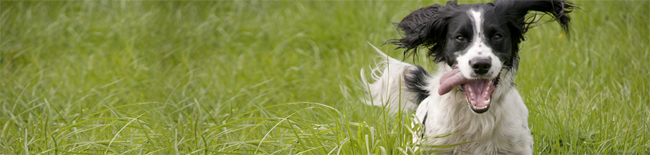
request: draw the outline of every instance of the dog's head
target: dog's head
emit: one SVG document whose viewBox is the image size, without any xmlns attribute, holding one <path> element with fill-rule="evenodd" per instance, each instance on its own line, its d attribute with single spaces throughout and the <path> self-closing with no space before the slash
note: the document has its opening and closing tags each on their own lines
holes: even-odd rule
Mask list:
<svg viewBox="0 0 650 155">
<path fill-rule="evenodd" d="M 489 108 L 494 90 L 498 88 L 500 74 L 507 73 L 514 75 L 517 69 L 519 58 L 518 54 L 520 42 L 524 40 L 524 35 L 533 23 L 540 20 L 533 15 L 527 19 L 526 15 L 533 10 L 551 15 L 568 35 L 568 23 L 570 19 L 566 14 L 572 11 L 573 5 L 563 0 L 501 0 L 493 3 L 481 4 L 459 4 L 455 1 L 447 2 L 446 6 L 436 4 L 416 10 L 404 18 L 397 26 L 404 34 L 403 38 L 389 42 L 405 49 L 405 54 L 417 54 L 419 46 L 429 49 L 428 55 L 436 62 L 440 62 L 454 69 L 441 77 L 439 94 L 442 95 L 450 91 L 456 86 L 461 85 L 460 90 L 465 92 L 471 109 L 477 113 L 486 112 Z"/>
</svg>

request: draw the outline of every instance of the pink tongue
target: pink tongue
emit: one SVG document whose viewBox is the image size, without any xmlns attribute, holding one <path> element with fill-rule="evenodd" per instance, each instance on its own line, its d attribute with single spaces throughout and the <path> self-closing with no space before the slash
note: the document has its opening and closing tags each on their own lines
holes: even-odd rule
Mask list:
<svg viewBox="0 0 650 155">
<path fill-rule="evenodd" d="M 472 104 L 476 107 L 486 107 L 490 102 L 491 94 L 492 92 L 495 88 L 492 84 L 491 80 L 487 79 L 478 79 L 474 80 L 471 80 L 464 84 L 463 88 L 465 91 L 469 101 Z"/>
<path fill-rule="evenodd" d="M 490 79 L 474 79 L 470 80 L 465 78 L 462 74 L 459 69 L 455 69 L 443 75 L 440 80 L 440 86 L 438 91 L 439 95 L 443 95 L 451 91 L 455 86 L 463 84 L 463 88 L 465 92 L 469 102 L 476 108 L 486 108 L 490 103 L 491 94 L 495 89 L 495 87 Z"/>
<path fill-rule="evenodd" d="M 459 69 L 455 69 L 451 71 L 442 76 L 441 80 L 440 81 L 441 86 L 440 86 L 438 91 L 439 95 L 443 95 L 449 92 L 457 85 L 464 84 L 462 83 L 467 83 L 469 80 L 465 78 L 462 74 Z"/>
</svg>

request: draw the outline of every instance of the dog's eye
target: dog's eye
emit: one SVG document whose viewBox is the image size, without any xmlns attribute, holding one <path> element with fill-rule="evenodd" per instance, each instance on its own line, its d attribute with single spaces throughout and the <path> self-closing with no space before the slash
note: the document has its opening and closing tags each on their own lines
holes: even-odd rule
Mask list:
<svg viewBox="0 0 650 155">
<path fill-rule="evenodd" d="M 496 34 L 491 38 L 494 40 L 499 40 L 503 37 L 499 34 Z"/>
<path fill-rule="evenodd" d="M 461 42 L 465 41 L 465 38 L 462 36 L 458 36 L 454 39 L 456 39 L 456 41 Z"/>
</svg>

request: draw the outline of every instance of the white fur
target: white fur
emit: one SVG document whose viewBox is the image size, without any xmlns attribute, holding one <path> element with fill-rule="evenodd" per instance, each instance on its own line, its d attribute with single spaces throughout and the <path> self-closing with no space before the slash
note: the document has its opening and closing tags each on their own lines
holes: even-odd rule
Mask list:
<svg viewBox="0 0 650 155">
<path fill-rule="evenodd" d="M 438 95 L 439 82 L 442 75 L 453 70 L 444 63 L 440 63 L 437 72 L 427 79 L 428 86 L 422 87 L 431 92 L 427 98 L 421 102 L 417 108 L 415 122 L 422 123 L 426 114 L 426 122 L 424 122 L 424 140 L 416 136 L 414 140 L 427 145 L 447 145 L 470 142 L 462 145 L 453 146 L 453 151 L 442 152 L 445 154 L 464 154 L 464 151 L 475 154 L 532 154 L 533 140 L 527 123 L 528 111 L 516 89 L 511 85 L 513 77 L 512 71 L 500 70 L 501 81 L 493 93 L 491 107 L 487 112 L 480 114 L 474 113 L 468 106 L 466 95 L 462 91 L 455 89 L 444 95 Z M 376 48 L 383 58 L 376 68 L 372 69 L 374 83 L 368 85 L 366 81 L 363 81 L 369 89 L 372 99 L 372 104 L 380 106 L 387 104 L 394 112 L 396 105 L 403 104 L 403 110 L 416 105 L 408 100 L 416 95 L 407 91 L 403 78 L 406 70 L 416 68 L 413 65 L 396 60 L 387 56 Z M 437 136 L 449 135 L 443 138 Z M 395 99 L 400 97 L 402 100 Z"/>
<path fill-rule="evenodd" d="M 371 71 L 371 76 L 375 83 L 370 84 L 363 78 L 364 89 L 369 90 L 381 90 L 379 91 L 370 91 L 370 97 L 365 99 L 366 104 L 385 107 L 389 108 L 391 112 L 396 112 L 400 109 L 409 110 L 415 110 L 417 104 L 412 101 L 416 96 L 418 94 L 407 91 L 407 88 L 404 83 L 403 73 L 411 69 L 416 69 L 415 66 L 400 61 L 390 57 L 385 54 L 380 50 L 371 44 L 372 47 L 381 55 L 381 59 Z M 361 76 L 365 77 L 364 70 L 361 70 Z"/>
</svg>

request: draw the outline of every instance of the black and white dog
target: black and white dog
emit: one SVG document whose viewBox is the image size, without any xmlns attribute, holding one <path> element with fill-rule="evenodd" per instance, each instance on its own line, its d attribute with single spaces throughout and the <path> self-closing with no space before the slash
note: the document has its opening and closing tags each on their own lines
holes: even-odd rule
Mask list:
<svg viewBox="0 0 650 155">
<path fill-rule="evenodd" d="M 453 146 L 454 150 L 446 153 L 460 154 L 464 153 L 485 154 L 532 154 L 533 139 L 527 124 L 528 111 L 513 83 L 519 61 L 519 43 L 524 40 L 524 35 L 533 23 L 538 22 L 537 16 L 525 16 L 531 12 L 539 12 L 551 15 L 568 35 L 570 17 L 566 15 L 575 7 L 571 3 L 561 0 L 498 0 L 493 3 L 481 4 L 459 4 L 455 1 L 450 1 L 444 6 L 436 4 L 416 10 L 404 18 L 396 27 L 402 30 L 405 37 L 388 42 L 405 49 L 405 54 L 416 54 L 419 48 L 426 48 L 429 56 L 437 63 L 438 68 L 435 74 L 431 75 L 420 66 L 408 64 L 389 57 L 375 48 L 384 58 L 372 72 L 374 83 L 370 84 L 364 80 L 365 86 L 371 91 L 367 103 L 379 106 L 389 106 L 392 111 L 399 109 L 416 110 L 416 119 L 423 127 L 421 135 L 417 135 L 416 140 L 428 145 L 447 145 L 465 143 L 461 145 Z M 448 136 L 436 138 L 428 138 L 424 142 L 419 138 L 442 136 Z"/>
</svg>

